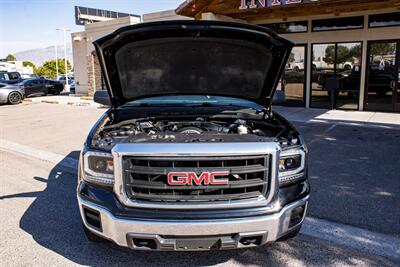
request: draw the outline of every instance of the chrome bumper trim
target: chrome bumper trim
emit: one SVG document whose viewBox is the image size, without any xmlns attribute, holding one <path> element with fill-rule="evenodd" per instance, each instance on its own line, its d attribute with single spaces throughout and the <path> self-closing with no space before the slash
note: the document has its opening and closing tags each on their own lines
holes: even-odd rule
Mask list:
<svg viewBox="0 0 400 267">
<path fill-rule="evenodd" d="M 186 237 L 191 236 L 203 237 L 212 236 L 234 235 L 245 236 L 254 233 L 265 233 L 262 244 L 269 242 L 275 241 L 290 231 L 303 223 L 307 211 L 308 197 L 297 201 L 282 208 L 279 212 L 269 215 L 255 217 L 234 219 L 208 220 L 152 220 L 130 219 L 117 218 L 104 208 L 82 199 L 78 195 L 78 201 L 82 219 L 86 227 L 95 233 L 105 238 L 113 241 L 120 246 L 131 247 L 128 236 L 136 236 L 151 235 L 159 240 L 163 240 L 163 236 Z M 102 233 L 86 223 L 83 211 L 84 206 L 97 211 L 100 213 L 102 228 Z M 305 205 L 305 210 L 301 222 L 289 228 L 291 212 L 295 207 Z M 239 246 L 231 248 L 238 248 Z"/>
</svg>

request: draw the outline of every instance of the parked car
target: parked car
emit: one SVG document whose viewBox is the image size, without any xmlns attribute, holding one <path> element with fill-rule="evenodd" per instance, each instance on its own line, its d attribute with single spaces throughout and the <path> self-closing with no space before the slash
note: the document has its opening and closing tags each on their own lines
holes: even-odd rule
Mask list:
<svg viewBox="0 0 400 267">
<path fill-rule="evenodd" d="M 64 84 L 65 84 L 66 78 L 65 76 L 60 76 L 59 79 L 60 82 Z M 74 77 L 68 77 L 68 84 L 72 84 L 74 81 Z"/>
<path fill-rule="evenodd" d="M 292 62 L 287 64 L 286 66 L 286 70 L 291 70 L 297 72 L 304 71 L 304 61 L 302 60 L 299 62 Z"/>
<path fill-rule="evenodd" d="M 194 251 L 258 247 L 273 241 L 289 239 L 297 235 L 305 218 L 310 190 L 307 167 L 307 148 L 299 132 L 282 116 L 272 111 L 271 106 L 278 97 L 274 97 L 277 85 L 293 46 L 291 42 L 264 28 L 251 25 L 216 21 L 192 21 L 188 20 L 146 23 L 124 27 L 94 42 L 109 91 L 95 91 L 95 102 L 111 106 L 92 128 L 82 150 L 79 164 L 77 198 L 84 231 L 90 241 L 110 240 L 121 246 L 139 250 Z"/>
<path fill-rule="evenodd" d="M 20 74 L 21 73 L 15 72 L 10 72 L 0 71 L 0 83 L 10 84 L 14 84 L 19 83 L 23 80 Z"/>
<path fill-rule="evenodd" d="M 396 67 L 392 62 L 388 61 L 382 62 L 374 62 L 368 66 L 370 66 L 368 74 L 369 79 L 368 80 L 368 92 L 375 92 L 380 97 L 385 96 L 388 92 L 392 91 L 395 85 L 394 83 L 397 79 L 398 83 L 400 81 L 399 76 L 400 75 Z"/>
<path fill-rule="evenodd" d="M 62 92 L 64 88 L 64 84 L 59 81 L 51 80 L 42 78 L 42 81 L 43 79 L 45 83 L 47 88 L 48 88 L 48 93 L 52 94 L 53 95 L 58 95 Z"/>
<path fill-rule="evenodd" d="M 70 91 L 71 93 L 75 93 L 76 89 L 76 85 L 74 81 L 73 83 L 70 84 Z"/>
<path fill-rule="evenodd" d="M 336 95 L 340 92 L 347 92 L 348 95 L 352 97 L 358 97 L 359 93 L 361 77 L 361 69 L 358 65 L 349 70 L 343 71 L 336 74 L 333 72 L 323 71 L 319 72 L 318 83 L 325 91 L 326 87 L 327 80 L 333 78 L 337 79 L 337 83 L 338 87 L 336 91 Z M 387 62 L 383 67 L 378 65 L 381 63 L 373 63 L 369 64 L 368 75 L 368 88 L 369 92 L 374 92 L 380 97 L 385 96 L 388 92 L 392 91 L 393 81 L 396 81 L 396 76 L 398 73 L 393 65 Z"/>
<path fill-rule="evenodd" d="M 320 57 L 319 56 L 318 61 L 313 61 L 312 63 L 312 67 L 313 71 L 320 70 L 331 70 L 335 68 L 334 64 L 330 64 L 324 61 L 322 57 Z M 352 69 L 353 67 L 353 63 L 351 62 L 345 62 L 336 65 L 337 69 L 339 69 L 347 71 Z"/>
<path fill-rule="evenodd" d="M 41 78 L 37 78 L 39 79 L 30 79 L 24 80 L 18 85 L 22 85 L 24 87 L 25 93 L 25 97 L 40 96 L 46 95 L 49 93 L 49 89 L 46 83 L 45 79 Z"/>
<path fill-rule="evenodd" d="M 21 85 L 0 83 L 0 102 L 1 104 L 5 104 L 7 103 L 13 105 L 19 104 L 24 98 L 24 87 Z"/>
</svg>

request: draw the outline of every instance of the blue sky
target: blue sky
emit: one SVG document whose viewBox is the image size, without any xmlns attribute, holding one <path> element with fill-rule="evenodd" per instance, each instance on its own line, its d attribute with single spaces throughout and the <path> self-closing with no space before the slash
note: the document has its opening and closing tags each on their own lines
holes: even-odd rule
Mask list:
<svg viewBox="0 0 400 267">
<path fill-rule="evenodd" d="M 54 30 L 57 28 L 68 28 L 73 32 L 82 31 L 84 27 L 75 25 L 74 10 L 75 5 L 141 15 L 143 14 L 171 9 L 175 9 L 184 0 L 81 0 L 0 0 L 0 58 L 5 57 L 8 53 L 12 53 L 37 48 L 44 48 L 53 45 L 59 45 L 63 44 L 63 37 L 61 32 Z M 70 42 L 70 35 L 68 39 Z"/>
</svg>

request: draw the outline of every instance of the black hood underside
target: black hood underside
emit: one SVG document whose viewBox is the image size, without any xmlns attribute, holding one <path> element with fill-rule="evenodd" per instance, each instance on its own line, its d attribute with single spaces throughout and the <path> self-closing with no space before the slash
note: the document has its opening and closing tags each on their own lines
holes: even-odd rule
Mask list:
<svg viewBox="0 0 400 267">
<path fill-rule="evenodd" d="M 214 95 L 235 97 L 250 100 L 268 107 L 293 45 L 288 41 L 261 27 L 242 24 L 212 21 L 170 21 L 168 22 L 145 23 L 122 28 L 113 33 L 94 42 L 98 54 L 108 90 L 114 106 L 119 106 L 131 101 L 148 97 L 168 95 Z"/>
</svg>

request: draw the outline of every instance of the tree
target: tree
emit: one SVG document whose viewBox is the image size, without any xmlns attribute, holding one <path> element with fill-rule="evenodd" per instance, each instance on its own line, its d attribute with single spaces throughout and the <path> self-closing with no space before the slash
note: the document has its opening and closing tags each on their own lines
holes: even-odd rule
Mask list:
<svg viewBox="0 0 400 267">
<path fill-rule="evenodd" d="M 338 45 L 337 48 L 337 62 L 335 63 L 339 64 L 351 61 L 353 61 L 353 60 L 350 53 L 350 49 L 347 47 L 342 45 Z"/>
<path fill-rule="evenodd" d="M 362 50 L 361 45 L 362 44 L 358 44 L 354 46 L 350 48 L 350 49 L 349 53 L 351 58 L 356 58 L 361 59 Z"/>
<path fill-rule="evenodd" d="M 293 52 L 291 52 L 288 60 L 289 63 L 295 62 L 295 56 Z"/>
<path fill-rule="evenodd" d="M 350 50 L 348 47 L 341 45 L 337 45 L 337 47 L 336 62 L 335 59 L 336 45 L 329 45 L 325 50 L 325 54 L 324 61 L 329 64 L 339 64 L 347 62 L 352 60 L 352 56 L 351 55 Z"/>
<path fill-rule="evenodd" d="M 348 62 L 354 62 L 356 58 L 360 59 L 361 57 L 361 53 L 362 49 L 360 44 L 354 45 L 354 46 L 349 48 L 349 47 L 342 45 L 338 44 L 337 47 L 336 62 L 335 59 L 335 45 L 331 45 L 326 48 L 325 50 L 325 54 L 324 61 L 329 64 L 340 64 Z"/>
<path fill-rule="evenodd" d="M 36 73 L 37 75 L 42 76 L 48 77 L 54 79 L 56 78 L 56 60 L 50 60 L 45 62 L 37 69 Z M 60 58 L 59 60 L 58 58 L 58 71 L 60 75 L 65 75 L 65 68 L 64 59 Z M 67 61 L 67 67 L 69 71 L 73 69 L 72 68 L 68 60 Z"/>
<path fill-rule="evenodd" d="M 37 69 L 36 67 L 32 62 L 28 61 L 23 61 L 23 66 L 26 67 L 31 67 L 33 69 L 33 73 L 37 74 L 35 73 L 37 73 Z"/>
<path fill-rule="evenodd" d="M 6 58 L 6 61 L 16 61 L 17 60 L 15 56 L 11 54 L 8 54 Z"/>
<path fill-rule="evenodd" d="M 326 47 L 325 52 L 325 57 L 323 59 L 326 63 L 330 64 L 334 64 L 335 62 L 335 45 L 330 45 Z"/>
<path fill-rule="evenodd" d="M 395 54 L 396 49 L 396 45 L 393 43 L 376 43 L 371 46 L 371 55 L 372 57 L 379 56 L 384 56 L 391 55 Z"/>
<path fill-rule="evenodd" d="M 36 68 L 36 67 L 32 62 L 28 61 L 23 61 L 23 66 L 26 67 L 32 67 L 34 71 Z"/>
</svg>

